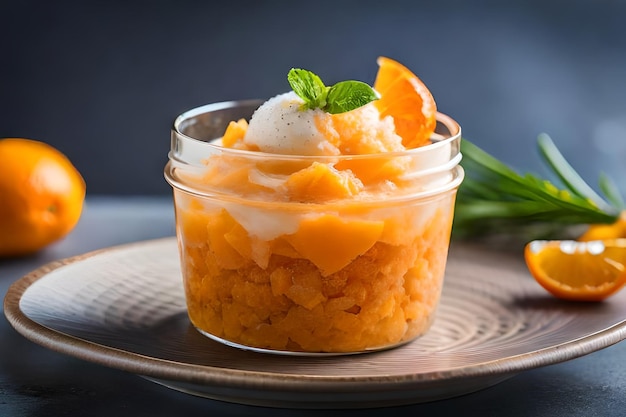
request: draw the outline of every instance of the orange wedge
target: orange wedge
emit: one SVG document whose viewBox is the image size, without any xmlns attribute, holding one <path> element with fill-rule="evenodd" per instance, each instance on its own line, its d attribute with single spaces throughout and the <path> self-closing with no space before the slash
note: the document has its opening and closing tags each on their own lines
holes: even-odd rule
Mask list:
<svg viewBox="0 0 626 417">
<path fill-rule="evenodd" d="M 404 147 L 411 148 L 421 146 L 429 143 L 436 126 L 436 120 L 437 106 L 431 93 L 424 83 L 412 72 L 403 65 L 396 61 L 386 57 L 379 57 L 377 61 L 379 68 L 373 87 L 381 95 L 380 99 L 374 102 L 382 117 L 389 115 L 393 117 L 397 135 L 402 136 Z"/>
<path fill-rule="evenodd" d="M 601 240 L 612 239 L 626 238 L 626 211 L 623 211 L 617 221 L 611 224 L 593 224 L 576 240 L 581 241 Z"/>
<path fill-rule="evenodd" d="M 525 258 L 528 269 L 537 282 L 549 292 L 559 298 L 578 301 L 600 301 L 619 291 L 626 283 L 626 239 L 601 240 L 583 242 L 571 240 L 536 240 L 528 243 L 525 248 Z"/>
</svg>

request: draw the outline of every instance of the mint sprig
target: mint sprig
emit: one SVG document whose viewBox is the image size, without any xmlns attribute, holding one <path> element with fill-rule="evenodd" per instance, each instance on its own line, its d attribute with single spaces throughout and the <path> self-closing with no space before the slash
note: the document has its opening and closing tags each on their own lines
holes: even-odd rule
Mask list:
<svg viewBox="0 0 626 417">
<path fill-rule="evenodd" d="M 304 102 L 303 109 L 314 109 L 318 108 L 332 114 L 336 114 L 350 111 L 363 106 L 379 98 L 375 90 L 370 86 L 363 82 L 352 80 L 339 82 L 331 86 L 326 86 L 319 76 L 310 71 L 296 68 L 292 68 L 289 72 L 287 77 L 290 85 L 293 90 Z"/>
</svg>

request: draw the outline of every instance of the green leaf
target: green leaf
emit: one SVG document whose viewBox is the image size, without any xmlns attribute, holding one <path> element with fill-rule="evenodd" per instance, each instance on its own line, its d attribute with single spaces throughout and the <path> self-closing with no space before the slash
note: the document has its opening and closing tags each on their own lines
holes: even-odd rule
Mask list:
<svg viewBox="0 0 626 417">
<path fill-rule="evenodd" d="M 573 226 L 595 223 L 613 223 L 619 215 L 620 205 L 624 203 L 614 185 L 606 178 L 601 178 L 601 189 L 607 196 L 609 203 L 596 194 L 594 199 L 589 198 L 591 194 L 582 184 L 586 184 L 564 159 L 554 144 L 546 138 L 539 139 L 540 151 L 547 154 L 546 161 L 550 167 L 563 182 L 568 181 L 568 185 L 562 188 L 543 178 L 528 173 L 521 175 L 465 138 L 461 140 L 462 165 L 465 171 L 465 177 L 458 191 L 453 228 L 453 236 L 467 238 L 473 237 L 508 234 L 530 239 L 561 231 L 564 235 Z"/>
<path fill-rule="evenodd" d="M 379 98 L 378 94 L 368 84 L 358 81 L 351 80 L 339 82 L 331 87 L 325 86 L 320 77 L 310 71 L 302 69 L 292 68 L 289 72 L 287 77 L 290 85 L 293 90 L 304 102 L 303 109 L 314 109 L 318 108 L 332 114 L 342 113 L 356 109 L 370 102 Z"/>
<path fill-rule="evenodd" d="M 541 154 L 554 172 L 572 192 L 583 198 L 585 198 L 595 202 L 599 207 L 608 208 L 608 204 L 587 184 L 566 160 L 557 148 L 551 139 L 547 134 L 541 134 L 538 138 L 538 145 Z"/>
<path fill-rule="evenodd" d="M 327 88 L 322 81 L 319 76 L 310 71 L 302 69 L 292 68 L 289 72 L 287 77 L 290 85 L 293 90 L 298 96 L 304 100 L 305 104 L 305 108 L 313 109 L 316 108 L 324 108 L 326 105 Z"/>
<path fill-rule="evenodd" d="M 617 186 L 614 181 L 603 172 L 601 172 L 599 178 L 599 185 L 600 189 L 610 203 L 617 208 L 622 210 L 626 209 L 626 205 L 622 196 Z"/>
<path fill-rule="evenodd" d="M 326 111 L 332 114 L 347 112 L 365 105 L 379 98 L 376 92 L 367 84 L 363 82 L 350 80 L 340 82 L 332 86 L 328 91 Z"/>
</svg>

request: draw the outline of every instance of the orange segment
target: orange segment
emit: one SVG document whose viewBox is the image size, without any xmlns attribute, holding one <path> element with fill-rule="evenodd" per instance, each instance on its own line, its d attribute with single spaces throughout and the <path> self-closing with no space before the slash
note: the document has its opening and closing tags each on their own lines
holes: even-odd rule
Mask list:
<svg viewBox="0 0 626 417">
<path fill-rule="evenodd" d="M 296 251 L 316 265 L 321 271 L 323 276 L 327 276 L 340 270 L 345 267 L 356 258 L 371 248 L 381 236 L 385 222 L 379 221 L 353 220 L 344 220 L 334 215 L 323 215 L 316 218 L 302 220 L 299 230 L 295 234 L 284 237 L 293 247 Z"/>
<path fill-rule="evenodd" d="M 226 210 L 222 209 L 217 215 L 207 216 L 208 245 L 210 253 L 215 259 L 217 263 L 221 268 L 228 269 L 237 269 L 243 266 L 246 260 L 231 244 L 227 238 L 229 232 L 239 225 Z"/>
<path fill-rule="evenodd" d="M 247 195 L 272 191 L 271 187 L 258 181 L 254 182 L 250 180 L 250 173 L 255 171 L 255 164 L 245 158 L 218 154 L 213 154 L 205 161 L 207 168 L 200 179 L 195 174 L 191 175 L 183 173 L 177 173 L 183 180 L 208 186 L 215 189 L 226 190 L 230 193 L 243 195 Z"/>
<path fill-rule="evenodd" d="M 431 93 L 424 83 L 412 72 L 403 65 L 396 61 L 386 57 L 379 57 L 377 61 L 379 68 L 373 87 L 382 96 L 374 102 L 382 117 L 391 116 L 394 120 L 396 131 L 403 139 L 403 144 L 408 148 L 418 147 L 429 143 L 430 138 L 436 127 L 436 117 L 437 109 L 435 101 Z"/>
<path fill-rule="evenodd" d="M 289 176 L 285 184 L 287 188 L 291 200 L 305 202 L 316 202 L 325 201 L 336 199 L 348 198 L 357 194 L 361 190 L 362 185 L 358 179 L 349 171 L 340 171 L 327 164 L 315 162 L 308 167 Z"/>
<path fill-rule="evenodd" d="M 528 243 L 525 248 L 525 260 L 530 272 L 537 282 L 553 295 L 560 298 L 579 301 L 599 301 L 605 299 L 619 290 L 626 284 L 626 239 L 615 239 L 615 240 L 580 242 L 572 240 L 536 240 Z"/>
<path fill-rule="evenodd" d="M 262 268 L 267 268 L 270 256 L 270 243 L 254 236 L 250 236 L 246 230 L 238 223 L 235 222 L 235 225 L 227 232 L 223 236 L 226 241 L 245 259 L 251 259 Z"/>
<path fill-rule="evenodd" d="M 603 240 L 610 239 L 626 238 L 626 211 L 623 211 L 617 221 L 612 224 L 596 224 L 590 225 L 586 232 L 581 235 L 577 240 L 580 241 Z"/>
<path fill-rule="evenodd" d="M 224 134 L 222 140 L 222 145 L 225 147 L 234 147 L 237 143 L 242 141 L 247 131 L 248 126 L 248 122 L 243 118 L 236 121 L 230 121 Z"/>
<path fill-rule="evenodd" d="M 382 182 L 386 180 L 392 181 L 396 181 L 399 176 L 405 172 L 404 169 L 403 160 L 397 158 L 381 156 L 364 159 L 354 158 L 356 159 L 343 159 L 335 164 L 336 169 L 342 171 L 350 170 L 362 183 L 368 185 Z"/>
</svg>

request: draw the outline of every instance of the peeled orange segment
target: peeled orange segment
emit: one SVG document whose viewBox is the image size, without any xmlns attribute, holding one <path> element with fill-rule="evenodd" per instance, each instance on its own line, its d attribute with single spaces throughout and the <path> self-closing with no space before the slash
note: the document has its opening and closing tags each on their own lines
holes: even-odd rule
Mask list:
<svg viewBox="0 0 626 417">
<path fill-rule="evenodd" d="M 402 137 L 404 146 L 408 148 L 413 148 L 427 144 L 436 126 L 436 117 L 437 109 L 435 101 L 431 93 L 424 83 L 412 72 L 403 65 L 396 61 L 386 57 L 379 57 L 377 61 L 379 68 L 373 87 L 382 97 L 374 102 L 382 117 L 391 116 L 394 120 L 397 134 Z"/>
<path fill-rule="evenodd" d="M 525 258 L 528 269 L 537 282 L 553 295 L 559 298 L 580 301 L 599 301 L 605 299 L 619 290 L 626 284 L 626 239 L 613 239 L 615 240 L 581 242 L 572 240 L 536 240 L 528 243 L 525 248 Z"/>
<path fill-rule="evenodd" d="M 320 217 L 302 220 L 299 230 L 295 234 L 284 236 L 288 243 L 299 253 L 318 267 L 322 272 L 322 276 L 327 276 L 340 270 L 349 264 L 353 260 L 367 251 L 375 244 L 382 234 L 384 222 L 380 221 L 352 220 L 345 220 L 333 215 L 324 215 Z"/>
<path fill-rule="evenodd" d="M 208 222 L 206 228 L 208 232 L 207 238 L 208 238 L 210 256 L 214 257 L 217 263 L 221 268 L 228 269 L 236 269 L 242 267 L 245 262 L 245 258 L 232 246 L 226 238 L 227 234 L 238 224 L 226 210 L 222 210 L 218 213 L 207 218 Z"/>
<path fill-rule="evenodd" d="M 358 179 L 353 175 L 351 171 L 339 171 L 328 164 L 313 162 L 310 166 L 293 174 L 286 180 L 285 185 L 292 200 L 306 202 L 315 202 L 346 198 L 356 195 L 361 190 L 362 186 Z"/>
<path fill-rule="evenodd" d="M 239 119 L 236 121 L 230 121 L 224 134 L 222 140 L 222 145 L 226 147 L 234 147 L 238 141 L 242 141 L 248 128 L 248 124 L 247 120 L 243 119 Z"/>
</svg>

